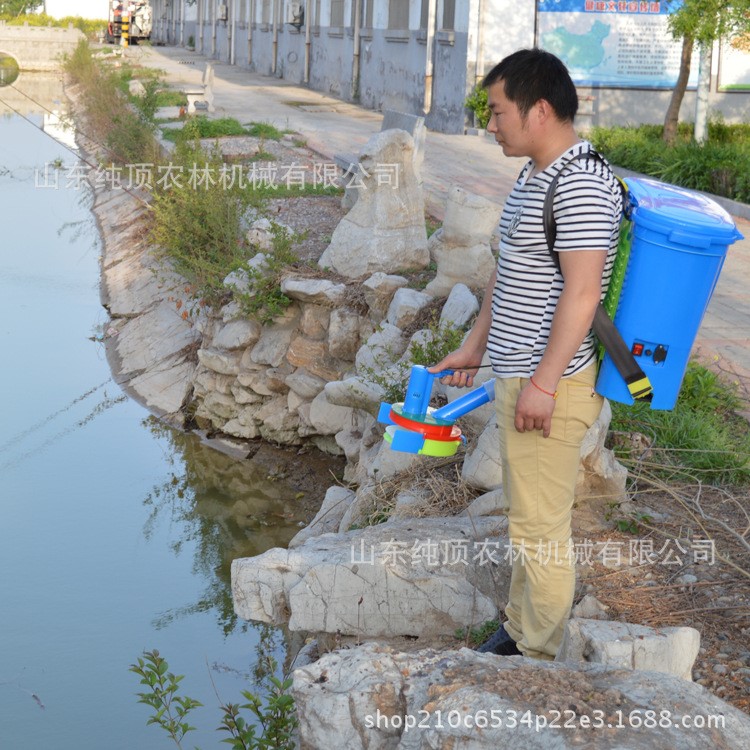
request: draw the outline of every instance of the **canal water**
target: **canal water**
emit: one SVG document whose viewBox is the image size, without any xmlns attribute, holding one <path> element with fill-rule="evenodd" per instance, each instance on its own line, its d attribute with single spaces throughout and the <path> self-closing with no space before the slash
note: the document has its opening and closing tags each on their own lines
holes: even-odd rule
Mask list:
<svg viewBox="0 0 750 750">
<path fill-rule="evenodd" d="M 284 643 L 280 632 L 234 621 L 229 590 L 230 559 L 285 544 L 297 528 L 292 489 L 249 464 L 235 462 L 187 436 L 168 429 L 122 393 L 112 380 L 101 341 L 107 317 L 99 302 L 99 241 L 87 190 L 66 189 L 66 170 L 76 162 L 73 155 L 39 128 L 59 133 L 53 119 L 30 113 L 31 124 L 0 104 L 0 392 L 2 399 L 0 423 L 0 749 L 5 750 L 125 750 L 174 747 L 158 728 L 145 726 L 150 710 L 137 702 L 138 678 L 127 669 L 145 649 L 158 649 L 176 673 L 185 675 L 183 692 L 205 704 L 191 718 L 199 730 L 187 736 L 183 747 L 217 748 L 225 734 L 215 732 L 220 720 L 212 679 L 223 700 L 238 702 L 268 657 L 284 660 Z M 59 164 L 57 188 L 49 165 Z M 0 101 L 10 90 L 0 87 Z"/>
</svg>

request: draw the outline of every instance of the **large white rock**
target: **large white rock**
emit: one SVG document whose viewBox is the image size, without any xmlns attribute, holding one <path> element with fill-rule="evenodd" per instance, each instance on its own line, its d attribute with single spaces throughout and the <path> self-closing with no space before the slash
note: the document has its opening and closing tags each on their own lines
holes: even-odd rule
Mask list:
<svg viewBox="0 0 750 750">
<path fill-rule="evenodd" d="M 376 320 L 381 320 L 386 314 L 392 298 L 396 290 L 407 285 L 408 281 L 404 276 L 392 275 L 381 272 L 377 272 L 364 281 L 362 285 L 365 301 L 369 308 L 372 316 Z"/>
<path fill-rule="evenodd" d="M 406 288 L 399 288 L 395 293 L 390 304 L 386 317 L 386 321 L 390 324 L 402 329 L 410 325 L 415 319 L 421 310 L 432 302 L 433 298 L 429 295 L 414 289 Z"/>
<path fill-rule="evenodd" d="M 293 537 L 288 546 L 291 549 L 301 546 L 304 542 L 311 538 L 322 534 L 336 532 L 343 516 L 355 496 L 353 491 L 345 487 L 335 485 L 328 488 L 319 511 L 310 523 Z"/>
<path fill-rule="evenodd" d="M 400 130 L 387 130 L 374 135 L 364 147 L 359 160 L 365 174 L 356 204 L 337 226 L 330 243 L 319 260 L 320 267 L 329 267 L 346 277 L 355 278 L 379 271 L 393 273 L 424 268 L 429 262 L 424 214 L 424 197 L 413 162 L 414 142 L 409 134 Z M 390 185 L 382 171 L 387 167 L 393 178 Z"/>
<path fill-rule="evenodd" d="M 488 491 L 499 487 L 502 483 L 502 463 L 500 457 L 498 425 L 494 413 L 477 441 L 470 449 L 463 463 L 461 475 L 464 482 L 473 487 Z"/>
<path fill-rule="evenodd" d="M 408 342 L 403 333 L 399 328 L 388 323 L 383 323 L 368 339 L 364 345 L 358 351 L 355 360 L 356 370 L 361 373 L 368 368 L 378 373 L 388 368 L 406 349 Z"/>
<path fill-rule="evenodd" d="M 425 291 L 435 296 L 447 295 L 456 283 L 463 283 L 472 289 L 485 290 L 496 263 L 490 248 L 490 238 L 499 219 L 501 208 L 482 197 L 468 193 L 461 188 L 455 187 L 449 192 L 443 227 L 430 236 L 429 247 L 430 256 L 437 266 L 435 278 L 427 285 Z"/>
<path fill-rule="evenodd" d="M 588 662 L 629 669 L 646 670 L 671 674 L 686 680 L 692 680 L 692 669 L 700 647 L 700 633 L 691 627 L 673 627 L 655 628 L 629 623 L 588 619 L 570 619 L 567 624 L 563 642 L 555 660 L 563 662 Z"/>
<path fill-rule="evenodd" d="M 457 628 L 476 625 L 495 618 L 507 595 L 510 569 L 506 563 L 495 565 L 472 559 L 487 542 L 496 544 L 502 559 L 505 524 L 499 519 L 452 519 L 399 519 L 345 534 L 327 534 L 309 539 L 298 548 L 287 550 L 275 548 L 257 557 L 237 559 L 232 562 L 232 587 L 236 614 L 245 619 L 278 624 L 288 621 L 290 630 L 373 637 L 421 636 L 426 638 L 453 634 Z"/>
<path fill-rule="evenodd" d="M 212 346 L 217 349 L 226 349 L 230 350 L 239 349 L 243 349 L 253 345 L 257 342 L 261 334 L 261 325 L 256 321 L 246 318 L 237 318 L 231 320 L 221 327 L 212 342 Z"/>
<path fill-rule="evenodd" d="M 442 309 L 439 321 L 442 324 L 450 324 L 457 328 L 461 328 L 467 325 L 478 312 L 480 308 L 478 300 L 468 287 L 462 283 L 457 283 L 451 290 L 449 295 Z"/>
<path fill-rule="evenodd" d="M 322 391 L 326 384 L 325 380 L 313 374 L 302 368 L 299 368 L 286 377 L 285 382 L 290 389 L 303 398 L 308 399 L 312 399 Z"/>
<path fill-rule="evenodd" d="M 336 358 L 353 362 L 361 345 L 360 337 L 361 323 L 360 316 L 345 307 L 331 311 L 328 333 L 328 348 L 331 355 Z"/>
<path fill-rule="evenodd" d="M 329 402 L 336 405 L 349 407 L 366 411 L 375 417 L 384 398 L 384 392 L 381 387 L 359 376 L 353 376 L 341 381 L 335 381 L 325 384 L 326 395 Z"/>
<path fill-rule="evenodd" d="M 279 366 L 284 359 L 296 330 L 296 319 L 286 316 L 285 320 L 263 327 L 260 338 L 251 350 L 250 357 L 254 363 L 269 365 L 275 367 Z"/>
<path fill-rule="evenodd" d="M 330 280 L 290 275 L 282 279 L 280 287 L 282 292 L 287 296 L 302 302 L 330 306 L 340 305 L 346 293 L 346 285 L 334 282 Z"/>
<path fill-rule="evenodd" d="M 447 750 L 454 747 L 463 750 L 571 750 L 585 748 L 596 750 L 707 750 L 744 750 L 750 746 L 750 717 L 698 685 L 665 674 L 619 669 L 593 664 L 573 665 L 478 653 L 466 648 L 451 650 L 422 649 L 405 653 L 383 645 L 368 643 L 323 655 L 317 662 L 294 671 L 292 692 L 299 724 L 301 748 L 346 748 L 350 750 Z M 698 729 L 697 716 L 705 727 L 708 717 L 715 717 L 716 727 Z M 405 717 L 411 717 L 408 730 L 404 729 Z"/>
<path fill-rule="evenodd" d="M 313 400 L 310 407 L 309 418 L 310 423 L 320 435 L 333 435 L 351 426 L 353 418 L 353 408 L 335 405 L 329 402 L 325 390 L 322 390 Z"/>
</svg>

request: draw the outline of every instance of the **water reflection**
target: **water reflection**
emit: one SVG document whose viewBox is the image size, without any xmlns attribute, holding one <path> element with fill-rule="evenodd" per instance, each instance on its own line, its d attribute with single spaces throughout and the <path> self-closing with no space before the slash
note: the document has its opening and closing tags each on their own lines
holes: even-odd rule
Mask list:
<svg viewBox="0 0 750 750">
<path fill-rule="evenodd" d="M 15 82 L 19 75 L 20 71 L 17 61 L 12 57 L 0 54 L 0 87 L 7 86 Z"/>
<path fill-rule="evenodd" d="M 193 550 L 193 572 L 207 583 L 196 602 L 164 612 L 154 622 L 155 627 L 161 628 L 179 618 L 198 612 L 213 611 L 218 624 L 226 635 L 239 626 L 233 607 L 230 588 L 230 569 L 232 558 L 258 555 L 273 547 L 285 547 L 299 528 L 303 513 L 295 501 L 295 489 L 285 481 L 271 479 L 263 468 L 250 460 L 237 460 L 205 445 L 194 435 L 177 432 L 152 416 L 143 420 L 143 425 L 156 437 L 164 440 L 171 447 L 165 458 L 171 469 L 166 479 L 150 491 L 142 503 L 151 510 L 144 526 L 144 535 L 149 540 L 158 524 L 168 523 L 172 530 L 171 550 L 179 556 L 186 547 Z"/>
</svg>

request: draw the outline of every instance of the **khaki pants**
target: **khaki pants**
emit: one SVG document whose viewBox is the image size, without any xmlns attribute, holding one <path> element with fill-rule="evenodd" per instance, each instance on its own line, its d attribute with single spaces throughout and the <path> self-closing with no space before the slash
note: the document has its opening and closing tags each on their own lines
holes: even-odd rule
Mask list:
<svg viewBox="0 0 750 750">
<path fill-rule="evenodd" d="M 575 586 L 575 560 L 571 532 L 571 515 L 582 441 L 587 430 L 599 415 L 604 400 L 593 392 L 597 367 L 591 366 L 573 376 L 560 380 L 550 436 L 543 439 L 541 431 L 518 433 L 514 426 L 515 404 L 520 391 L 528 382 L 527 378 L 496 379 L 496 409 L 500 435 L 504 493 L 509 501 L 509 531 L 514 553 L 509 598 L 505 612 L 508 619 L 504 627 L 524 655 L 549 660 L 554 658 L 559 648 L 572 604 Z"/>
</svg>

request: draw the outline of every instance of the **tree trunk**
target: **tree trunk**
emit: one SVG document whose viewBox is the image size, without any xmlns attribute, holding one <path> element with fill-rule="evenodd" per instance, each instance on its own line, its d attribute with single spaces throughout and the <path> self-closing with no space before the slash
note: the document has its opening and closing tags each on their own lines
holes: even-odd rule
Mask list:
<svg viewBox="0 0 750 750">
<path fill-rule="evenodd" d="M 692 37 L 684 36 L 683 41 L 679 75 L 673 91 L 664 121 L 663 140 L 669 145 L 673 145 L 676 137 L 680 109 L 684 96 L 690 74 L 692 53 L 694 41 Z"/>
</svg>

